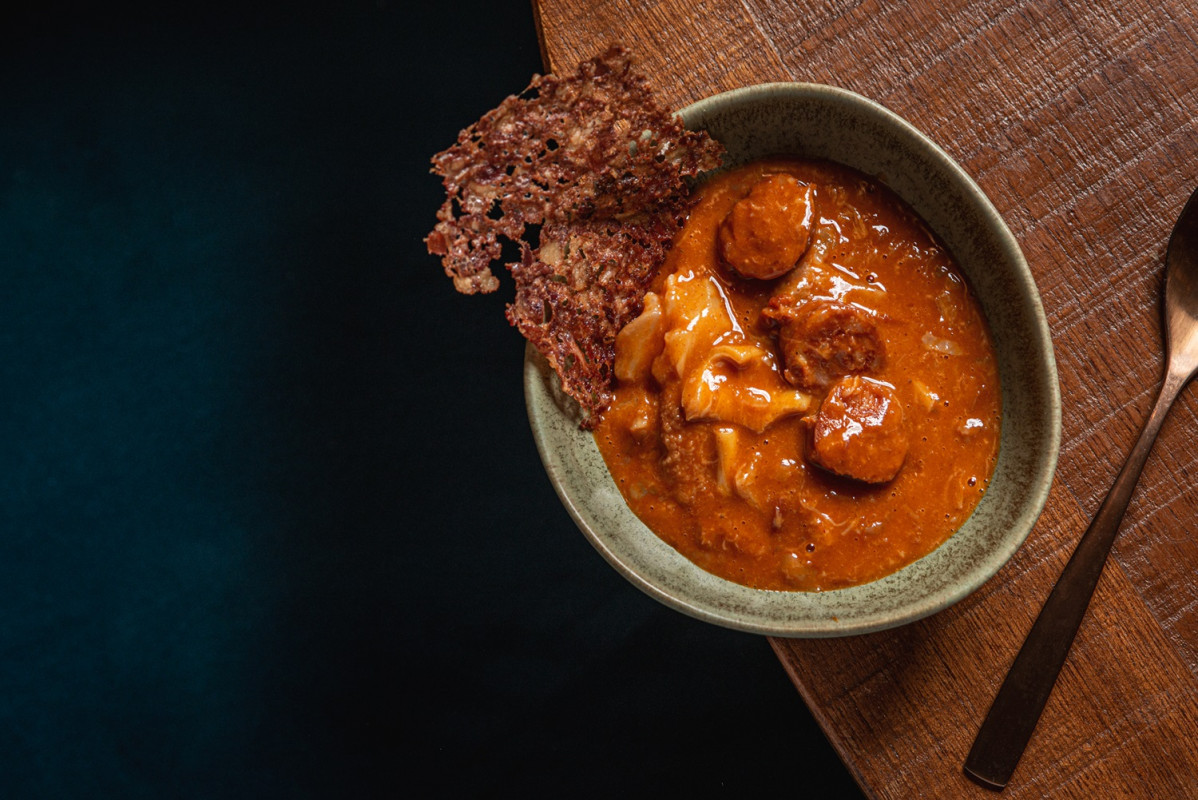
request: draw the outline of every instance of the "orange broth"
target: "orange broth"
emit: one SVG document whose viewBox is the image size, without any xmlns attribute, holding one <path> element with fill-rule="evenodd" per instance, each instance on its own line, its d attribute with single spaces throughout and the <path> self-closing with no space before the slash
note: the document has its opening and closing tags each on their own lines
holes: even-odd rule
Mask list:
<svg viewBox="0 0 1198 800">
<path fill-rule="evenodd" d="M 820 591 L 867 583 L 892 573 L 938 547 L 967 519 L 986 489 L 997 458 L 1000 429 L 1000 390 L 995 359 L 983 313 L 952 257 L 908 206 L 882 185 L 849 168 L 828 162 L 768 159 L 717 175 L 696 188 L 697 202 L 646 298 L 646 311 L 623 330 L 617 341 L 615 400 L 595 427 L 595 440 L 627 503 L 652 531 L 698 566 L 728 580 L 765 590 Z M 812 462 L 813 431 L 827 388 L 792 385 L 776 323 L 761 313 L 780 292 L 807 302 L 839 304 L 867 317 L 884 346 L 884 358 L 854 371 L 897 398 L 907 450 L 895 477 L 875 484 L 834 474 Z M 717 242 L 721 225 L 735 204 L 766 176 L 790 174 L 810 193 L 810 241 L 793 272 L 768 281 L 737 277 L 722 260 Z"/>
</svg>

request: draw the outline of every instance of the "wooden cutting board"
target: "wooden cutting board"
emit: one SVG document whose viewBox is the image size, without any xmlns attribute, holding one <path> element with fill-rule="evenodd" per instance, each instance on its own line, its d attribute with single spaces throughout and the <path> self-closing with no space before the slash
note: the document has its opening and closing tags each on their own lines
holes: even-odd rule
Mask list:
<svg viewBox="0 0 1198 800">
<path fill-rule="evenodd" d="M 1043 298 L 1054 340 L 1063 399 L 1063 445 L 1054 487 L 1038 524 L 1019 554 L 983 588 L 953 608 L 899 630 L 835 640 L 771 640 L 777 656 L 869 798 L 954 798 L 991 796 L 962 776 L 962 765 L 976 730 L 1036 614 L 1134 442 L 1162 377 L 1161 297 L 1164 253 L 1171 226 L 1198 179 L 1198 6 L 1191 0 L 1030 0 L 945 0 L 911 3 L 736 0 L 533 0 L 546 70 L 566 72 L 613 41 L 629 46 L 663 102 L 676 108 L 717 91 L 768 81 L 790 80 L 835 84 L 879 101 L 931 136 L 980 183 L 1019 239 Z M 1011 798 L 1196 798 L 1198 788 L 1198 387 L 1188 388 L 1164 425 L 1078 638 L 1030 746 L 1004 795 Z"/>
</svg>

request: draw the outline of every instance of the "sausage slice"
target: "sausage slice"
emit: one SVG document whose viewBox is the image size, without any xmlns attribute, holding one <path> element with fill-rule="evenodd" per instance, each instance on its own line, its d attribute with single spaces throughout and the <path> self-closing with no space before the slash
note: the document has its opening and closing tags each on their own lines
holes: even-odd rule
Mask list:
<svg viewBox="0 0 1198 800">
<path fill-rule="evenodd" d="M 784 376 L 791 384 L 807 390 L 823 389 L 844 375 L 881 370 L 885 361 L 885 347 L 870 312 L 856 306 L 830 301 L 811 301 L 792 307 L 780 306 L 771 300 L 771 307 L 764 313 L 778 324 L 778 343 L 785 365 Z"/>
<path fill-rule="evenodd" d="M 748 195 L 735 204 L 721 224 L 718 233 L 718 245 L 721 258 L 730 270 L 741 277 L 768 280 L 780 277 L 793 269 L 808 247 L 812 218 L 812 188 L 789 175 L 777 174 L 766 177 L 754 184 Z"/>
<path fill-rule="evenodd" d="M 909 439 L 902 407 L 892 387 L 887 384 L 857 375 L 844 377 L 834 384 L 822 403 L 813 427 L 813 445 L 808 459 L 831 473 L 877 485 L 892 480 L 903 466 L 909 447 Z"/>
</svg>

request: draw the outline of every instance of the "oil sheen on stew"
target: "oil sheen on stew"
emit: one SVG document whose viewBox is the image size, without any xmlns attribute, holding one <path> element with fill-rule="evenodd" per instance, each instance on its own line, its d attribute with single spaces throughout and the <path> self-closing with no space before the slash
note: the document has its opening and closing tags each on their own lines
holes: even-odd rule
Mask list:
<svg viewBox="0 0 1198 800">
<path fill-rule="evenodd" d="M 996 461 L 1000 429 L 1000 390 L 995 360 L 984 316 L 953 259 L 910 208 L 885 187 L 850 169 L 830 162 L 760 161 L 715 176 L 697 188 L 697 202 L 646 299 L 644 311 L 617 336 L 615 400 L 594 429 L 597 444 L 627 503 L 650 529 L 699 567 L 734 582 L 767 590 L 820 591 L 866 583 L 888 575 L 938 547 L 965 521 L 984 493 Z"/>
</svg>

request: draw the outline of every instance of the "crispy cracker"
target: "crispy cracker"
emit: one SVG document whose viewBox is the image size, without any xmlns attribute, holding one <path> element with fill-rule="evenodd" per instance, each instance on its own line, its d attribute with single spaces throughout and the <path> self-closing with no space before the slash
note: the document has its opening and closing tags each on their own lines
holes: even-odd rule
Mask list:
<svg viewBox="0 0 1198 800">
<path fill-rule="evenodd" d="M 434 229 L 425 240 L 431 254 L 439 255 L 457 290 L 469 294 L 495 291 L 500 283 L 490 267 L 502 257 L 504 238 L 520 245 L 520 261 L 506 265 L 516 280 L 516 297 L 506 310 L 508 319 L 547 359 L 562 379 L 563 388 L 593 416 L 611 401 L 615 334 L 640 312 L 646 286 L 662 262 L 690 204 L 687 178 L 719 165 L 722 148 L 703 132 L 687 131 L 677 118 L 656 106 L 645 79 L 632 71 L 631 58 L 624 48 L 615 47 L 580 65 L 573 77 L 537 76 L 523 93 L 511 97 L 461 133 L 456 144 L 433 158 L 433 172 L 442 177 L 447 194 Z"/>
</svg>

